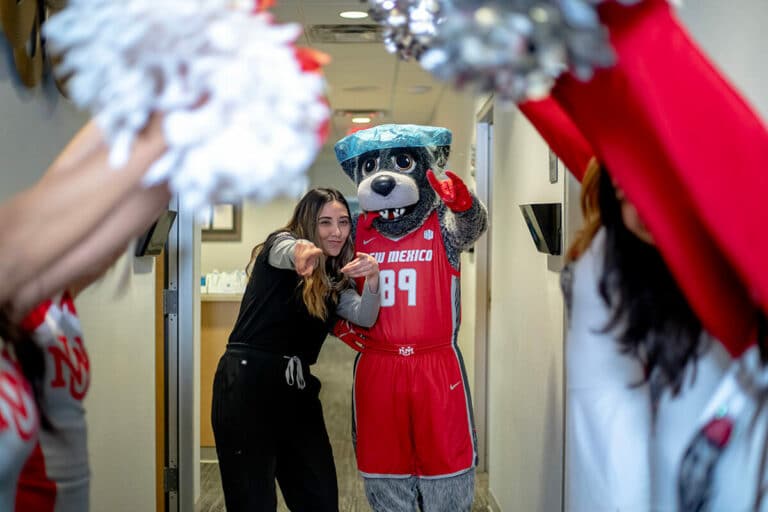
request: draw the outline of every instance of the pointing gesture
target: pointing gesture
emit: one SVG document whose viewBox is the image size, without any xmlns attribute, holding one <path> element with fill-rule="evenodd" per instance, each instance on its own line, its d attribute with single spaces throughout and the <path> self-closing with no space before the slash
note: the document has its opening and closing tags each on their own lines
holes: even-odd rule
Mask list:
<svg viewBox="0 0 768 512">
<path fill-rule="evenodd" d="M 321 249 L 317 247 L 311 242 L 303 240 L 297 240 L 294 249 L 294 255 L 295 269 L 298 274 L 303 277 L 310 277 L 319 264 L 320 258 L 323 253 Z"/>
<path fill-rule="evenodd" d="M 358 252 L 356 258 L 345 265 L 341 270 L 346 276 L 353 278 L 365 277 L 368 282 L 370 290 L 375 293 L 378 293 L 379 273 L 378 261 L 372 256 L 366 253 Z"/>
</svg>

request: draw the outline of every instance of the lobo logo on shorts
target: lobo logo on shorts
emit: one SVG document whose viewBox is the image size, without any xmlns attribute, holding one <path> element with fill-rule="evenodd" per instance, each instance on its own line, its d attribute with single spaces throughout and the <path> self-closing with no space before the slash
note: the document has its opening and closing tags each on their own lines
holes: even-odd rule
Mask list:
<svg viewBox="0 0 768 512">
<path fill-rule="evenodd" d="M 6 430 L 12 422 L 21 440 L 28 441 L 33 437 L 37 426 L 34 405 L 29 395 L 30 391 L 20 377 L 3 371 L 0 375 L 0 432 Z"/>
<path fill-rule="evenodd" d="M 74 399 L 80 400 L 84 398 L 89 386 L 90 376 L 89 372 L 90 368 L 88 357 L 80 337 L 75 337 L 71 340 L 64 336 L 57 336 L 58 343 L 48 347 L 48 351 L 53 358 L 55 369 L 55 375 L 50 385 L 55 388 L 67 386 L 67 381 L 64 377 L 64 365 L 68 367 L 69 392 Z"/>
<path fill-rule="evenodd" d="M 414 354 L 414 348 L 411 346 L 406 346 L 402 347 L 399 347 L 398 353 L 402 356 L 410 356 Z"/>
<path fill-rule="evenodd" d="M 48 353 L 47 372 L 53 376 L 48 385 L 53 389 L 66 389 L 74 400 L 82 401 L 89 387 L 90 379 L 90 366 L 89 359 L 82 340 L 81 329 L 73 301 L 69 292 L 42 303 L 32 311 L 24 321 L 25 329 L 32 332 L 37 342 Z"/>
</svg>

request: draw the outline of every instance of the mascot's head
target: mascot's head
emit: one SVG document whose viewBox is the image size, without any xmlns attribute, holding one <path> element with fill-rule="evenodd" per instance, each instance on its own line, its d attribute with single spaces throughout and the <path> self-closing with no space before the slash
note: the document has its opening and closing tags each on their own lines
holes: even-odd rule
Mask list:
<svg viewBox="0 0 768 512">
<path fill-rule="evenodd" d="M 427 180 L 426 173 L 430 168 L 438 175 L 447 162 L 452 136 L 450 131 L 444 128 L 425 126 L 387 124 L 356 132 L 340 140 L 335 146 L 336 155 L 344 171 L 358 185 L 358 198 L 361 209 L 375 215 L 373 226 L 381 233 L 392 236 L 400 236 L 414 230 L 424 222 L 438 203 L 437 195 Z"/>
</svg>

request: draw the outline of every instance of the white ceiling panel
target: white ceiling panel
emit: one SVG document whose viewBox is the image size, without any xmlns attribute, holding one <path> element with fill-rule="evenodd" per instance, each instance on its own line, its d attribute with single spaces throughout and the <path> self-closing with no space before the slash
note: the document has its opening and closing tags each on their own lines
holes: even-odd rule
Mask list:
<svg viewBox="0 0 768 512">
<path fill-rule="evenodd" d="M 387 53 L 382 43 L 319 43 L 306 38 L 311 26 L 318 25 L 375 25 L 371 18 L 352 20 L 342 19 L 339 12 L 351 10 L 367 11 L 367 3 L 359 0 L 279 0 L 272 11 L 280 22 L 299 22 L 306 28 L 299 44 L 310 46 L 329 55 L 333 61 L 323 69 L 328 85 L 328 97 L 332 109 L 340 111 L 355 110 L 380 111 L 386 113 L 374 119 L 372 124 L 391 123 L 429 124 L 434 116 L 435 106 L 440 99 L 445 85 L 437 82 L 415 62 L 402 62 L 396 57 Z M 335 116 L 332 121 L 332 130 L 328 144 L 332 146 L 335 141 L 344 136 L 353 125 L 349 116 Z"/>
</svg>

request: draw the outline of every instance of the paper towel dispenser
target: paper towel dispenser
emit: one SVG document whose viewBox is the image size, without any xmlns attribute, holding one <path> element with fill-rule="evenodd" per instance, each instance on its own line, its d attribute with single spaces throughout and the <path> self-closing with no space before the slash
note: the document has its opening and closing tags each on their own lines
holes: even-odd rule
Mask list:
<svg viewBox="0 0 768 512">
<path fill-rule="evenodd" d="M 519 205 L 527 226 L 537 250 L 540 252 L 552 255 L 560 255 L 562 244 L 562 207 L 561 203 L 542 203 L 538 204 L 529 204 Z"/>
<path fill-rule="evenodd" d="M 161 254 L 168 237 L 169 233 L 177 214 L 175 211 L 169 210 L 163 213 L 137 241 L 136 245 L 135 254 L 138 257 L 150 255 L 157 255 Z"/>
</svg>

